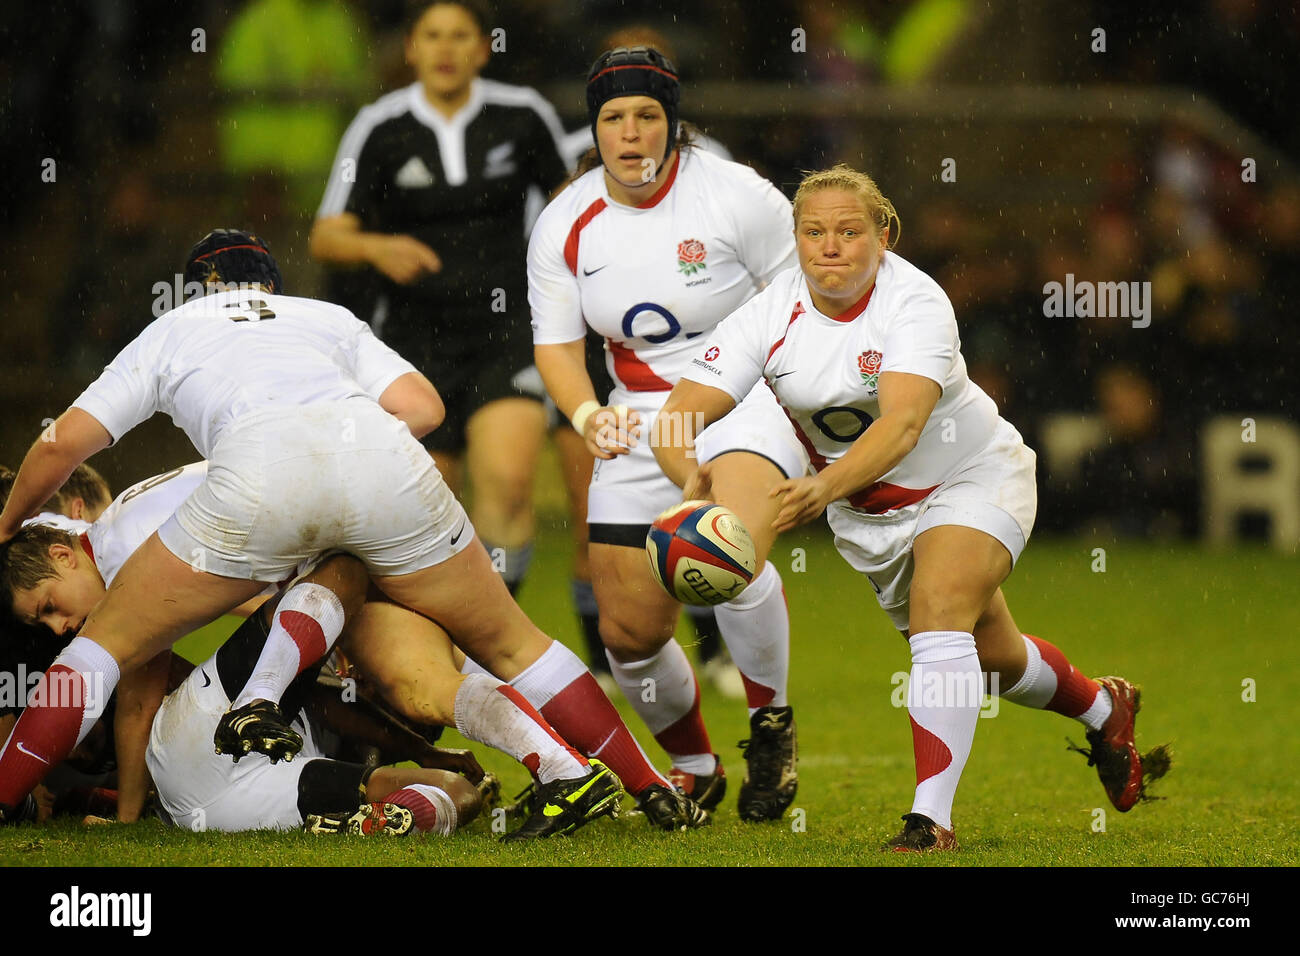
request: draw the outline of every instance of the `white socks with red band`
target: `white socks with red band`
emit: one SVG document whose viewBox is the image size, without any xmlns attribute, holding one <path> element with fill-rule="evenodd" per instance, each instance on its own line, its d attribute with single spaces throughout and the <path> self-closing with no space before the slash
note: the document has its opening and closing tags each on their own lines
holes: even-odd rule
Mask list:
<svg viewBox="0 0 1300 956">
<path fill-rule="evenodd" d="M 952 829 L 951 812 L 957 786 L 970 752 L 984 692 L 983 680 L 973 635 L 965 632 L 929 631 L 911 636 L 912 661 L 907 706 L 912 726 L 917 782 L 912 812 L 926 816 L 945 829 Z"/>
<path fill-rule="evenodd" d="M 285 690 L 301 672 L 324 657 L 337 640 L 345 623 L 345 614 L 337 595 L 326 587 L 310 582 L 302 582 L 292 587 L 282 598 L 276 610 L 265 644 L 249 679 L 232 705 L 234 710 L 260 698 L 278 703 Z"/>
<path fill-rule="evenodd" d="M 573 779 L 585 776 L 589 772 L 587 761 L 558 736 L 519 691 L 494 677 L 472 673 L 462 681 L 454 702 L 455 728 L 465 737 L 503 751 L 522 763 L 542 785 L 557 779 Z"/>
<path fill-rule="evenodd" d="M 606 652 L 611 672 L 626 697 L 658 742 L 670 756 L 673 766 L 688 773 L 703 775 L 715 773 L 717 763 L 700 711 L 698 682 L 684 651 L 675 639 L 670 639 L 656 654 L 644 660 L 622 663 Z"/>
<path fill-rule="evenodd" d="M 1097 682 L 1086 677 L 1073 667 L 1060 650 L 1049 642 L 1031 635 L 1022 635 L 1027 655 L 1027 662 L 1024 674 L 1013 686 L 1000 694 L 1001 698 L 1030 708 L 1050 710 L 1078 720 L 1091 730 L 1100 730 L 1111 713 L 1112 703 L 1110 696 Z"/>
<path fill-rule="evenodd" d="M 734 601 L 714 607 L 719 630 L 744 681 L 750 717 L 760 706 L 782 707 L 788 705 L 787 690 L 789 667 L 789 617 L 780 576 L 771 562 L 766 562 L 762 571 Z"/>
<path fill-rule="evenodd" d="M 379 802 L 396 804 L 411 811 L 417 829 L 421 832 L 449 836 L 456 830 L 458 823 L 458 813 L 453 799 L 442 789 L 429 784 L 411 783 L 381 798 Z"/>
</svg>

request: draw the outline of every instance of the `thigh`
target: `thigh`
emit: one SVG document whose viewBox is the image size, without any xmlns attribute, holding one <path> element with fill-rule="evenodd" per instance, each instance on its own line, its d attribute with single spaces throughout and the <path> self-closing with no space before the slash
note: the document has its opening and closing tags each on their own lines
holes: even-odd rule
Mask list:
<svg viewBox="0 0 1300 956">
<path fill-rule="evenodd" d="M 643 548 L 597 543 L 589 545 L 593 589 L 599 610 L 602 639 L 616 658 L 626 661 L 643 659 L 654 653 L 672 638 L 680 605 L 655 582 L 650 570 L 648 558 Z"/>
<path fill-rule="evenodd" d="M 514 601 L 480 541 L 475 537 L 468 545 L 447 560 L 411 573 L 374 577 L 374 582 L 391 600 L 404 605 L 436 621 L 467 654 L 500 679 L 511 680 L 537 659 L 551 645 L 551 640 L 530 621 Z"/>
<path fill-rule="evenodd" d="M 1011 555 L 1000 541 L 986 532 L 960 525 L 939 525 L 919 533 L 912 545 L 914 566 L 910 594 L 910 630 L 912 634 L 934 630 L 951 630 L 971 632 L 1011 568 Z"/>
<path fill-rule="evenodd" d="M 748 531 L 754 543 L 758 559 L 755 574 L 762 570 L 762 566 L 776 538 L 772 526 L 780 507 L 780 500 L 770 495 L 771 489 L 786 476 L 771 460 L 757 454 L 739 451 L 726 453 L 712 460 L 711 478 L 714 500 L 735 512 Z"/>
<path fill-rule="evenodd" d="M 99 643 L 117 660 L 123 673 L 135 668 L 169 647 L 180 638 L 263 591 L 265 584 L 243 579 L 227 578 L 203 571 L 167 550 L 156 531 L 125 563 L 103 599 L 88 616 L 81 633 Z"/>
</svg>

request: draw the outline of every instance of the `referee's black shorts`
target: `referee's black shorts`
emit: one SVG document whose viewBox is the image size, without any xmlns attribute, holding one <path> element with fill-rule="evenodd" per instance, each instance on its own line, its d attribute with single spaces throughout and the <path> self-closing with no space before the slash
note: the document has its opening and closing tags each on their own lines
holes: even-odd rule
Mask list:
<svg viewBox="0 0 1300 956">
<path fill-rule="evenodd" d="M 540 402 L 544 400 L 544 386 L 534 366 L 531 325 L 526 314 L 502 313 L 485 318 L 482 306 L 440 306 L 417 303 L 393 304 L 381 330 L 381 338 L 425 375 L 436 387 L 447 409 L 444 423 L 421 441 L 431 450 L 455 454 L 466 447 L 466 426 L 471 416 L 480 408 L 498 399 L 522 397 Z"/>
</svg>

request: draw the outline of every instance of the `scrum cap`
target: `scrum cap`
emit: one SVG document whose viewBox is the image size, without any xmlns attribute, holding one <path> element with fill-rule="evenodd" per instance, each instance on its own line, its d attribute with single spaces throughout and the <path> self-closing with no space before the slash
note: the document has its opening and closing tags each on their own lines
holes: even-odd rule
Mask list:
<svg viewBox="0 0 1300 956">
<path fill-rule="evenodd" d="M 204 284 L 219 283 L 232 285 L 259 283 L 273 294 L 282 294 L 283 284 L 278 265 L 264 240 L 252 234 L 232 229 L 215 229 L 204 237 L 191 249 L 185 265 L 184 279 L 187 284 L 196 281 Z"/>
<path fill-rule="evenodd" d="M 663 54 L 649 46 L 618 47 L 602 54 L 595 62 L 588 73 L 586 93 L 589 119 L 594 140 L 596 135 L 596 122 L 601 106 L 611 99 L 624 96 L 645 95 L 661 103 L 668 121 L 668 137 L 666 151 L 662 161 L 666 162 L 677 140 L 680 87 L 676 68 Z"/>
</svg>

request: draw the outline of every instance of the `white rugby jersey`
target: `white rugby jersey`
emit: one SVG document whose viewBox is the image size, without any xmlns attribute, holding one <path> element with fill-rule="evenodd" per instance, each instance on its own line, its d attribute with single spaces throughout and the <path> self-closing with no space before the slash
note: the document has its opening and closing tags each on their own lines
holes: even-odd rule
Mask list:
<svg viewBox="0 0 1300 956">
<path fill-rule="evenodd" d="M 791 204 L 779 191 L 750 168 L 690 148 L 682 151 L 663 189 L 647 203 L 632 208 L 610 198 L 601 167 L 572 182 L 543 212 L 532 234 L 528 256 L 529 299 L 535 344 L 567 343 L 585 338 L 588 325 L 606 339 L 607 365 L 617 384 L 631 391 L 669 391 L 696 352 L 695 341 L 795 260 Z"/>
<path fill-rule="evenodd" d="M 851 506 L 875 515 L 920 501 L 987 445 L 1000 418 L 995 403 L 968 378 L 952 306 L 936 281 L 894 253 L 885 252 L 873 288 L 855 306 L 837 317 L 818 312 L 798 266 L 783 273 L 766 289 L 718 325 L 707 342 L 693 345 L 694 356 L 682 377 L 723 390 L 738 401 L 763 377 L 788 414 L 817 471 L 838 459 L 880 414 L 877 385 L 880 372 L 901 372 L 923 376 L 939 384 L 943 392 L 914 449 L 876 483 L 846 499 Z"/>
<path fill-rule="evenodd" d="M 53 527 L 77 535 L 84 533 L 91 527 L 89 523 L 78 519 L 74 519 L 55 512 L 42 512 L 32 518 L 22 521 L 22 527 L 34 524 L 38 524 Z"/>
<path fill-rule="evenodd" d="M 246 413 L 366 396 L 376 400 L 386 387 L 414 367 L 374 336 L 369 327 L 341 307 L 315 300 L 248 291 L 228 291 L 191 300 L 155 320 L 116 357 L 72 405 L 94 416 L 115 440 L 160 410 L 167 413 L 207 459 L 224 430 Z"/>
<path fill-rule="evenodd" d="M 144 480 L 125 490 L 85 532 L 91 557 L 108 588 L 126 561 L 180 506 L 205 479 L 208 471 L 207 462 L 198 462 Z"/>
</svg>

